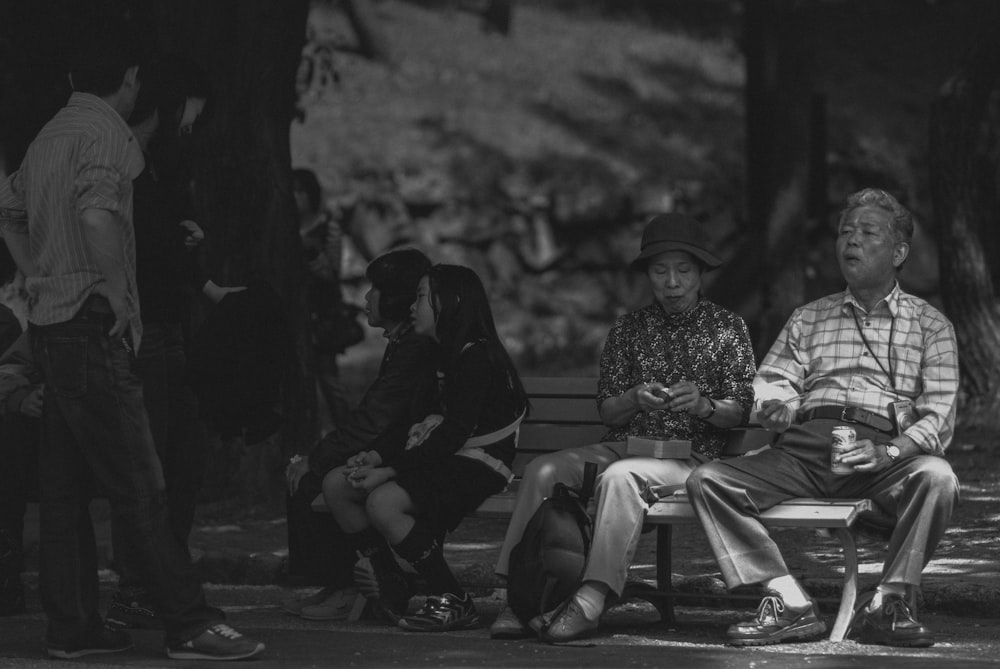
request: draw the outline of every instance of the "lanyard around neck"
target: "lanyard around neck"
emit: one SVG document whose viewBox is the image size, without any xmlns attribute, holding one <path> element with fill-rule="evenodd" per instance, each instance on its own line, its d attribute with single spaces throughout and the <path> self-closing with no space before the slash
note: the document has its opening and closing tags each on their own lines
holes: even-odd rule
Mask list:
<svg viewBox="0 0 1000 669">
<path fill-rule="evenodd" d="M 890 310 L 890 326 L 887 356 L 888 369 L 884 366 L 879 358 L 876 354 L 864 333 L 857 316 L 857 307 L 852 304 L 852 313 L 856 327 L 866 348 L 872 356 L 878 366 L 889 379 L 889 383 L 893 390 L 896 390 L 893 371 L 892 348 L 894 336 L 895 319 Z"/>
</svg>

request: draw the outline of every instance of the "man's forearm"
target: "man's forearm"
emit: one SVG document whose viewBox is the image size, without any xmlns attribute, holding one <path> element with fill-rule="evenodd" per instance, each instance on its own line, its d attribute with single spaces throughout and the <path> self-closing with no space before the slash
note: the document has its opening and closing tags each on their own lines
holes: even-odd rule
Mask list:
<svg viewBox="0 0 1000 669">
<path fill-rule="evenodd" d="M 91 258 L 97 265 L 111 294 L 124 297 L 127 291 L 127 281 L 123 240 L 114 214 L 108 210 L 88 208 L 81 214 L 84 236 L 90 252 Z"/>
</svg>

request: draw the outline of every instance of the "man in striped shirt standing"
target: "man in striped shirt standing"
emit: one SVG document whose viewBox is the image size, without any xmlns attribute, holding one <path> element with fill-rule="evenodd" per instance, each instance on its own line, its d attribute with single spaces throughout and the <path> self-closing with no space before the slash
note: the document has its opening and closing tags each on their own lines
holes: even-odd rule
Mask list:
<svg viewBox="0 0 1000 669">
<path fill-rule="evenodd" d="M 767 591 L 755 619 L 729 627 L 728 643 L 739 646 L 768 644 L 813 637 L 826 631 L 815 603 L 790 574 L 778 548 L 758 519 L 758 513 L 794 497 L 869 498 L 887 520 L 888 552 L 879 584 L 870 602 L 857 613 L 853 627 L 861 642 L 901 646 L 930 646 L 934 641 L 932 632 L 917 620 L 905 597 L 907 586 L 919 587 L 922 572 L 945 531 L 958 496 L 958 481 L 944 455 L 953 435 L 959 378 L 957 348 L 953 327 L 946 317 L 925 301 L 900 290 L 896 275 L 908 256 L 914 225 L 912 215 L 884 190 L 865 189 L 850 196 L 839 222 L 835 252 L 848 289 L 796 308 L 759 368 L 754 384 L 770 384 L 772 392 L 791 399 L 763 401 L 758 413 L 762 426 L 780 433 L 772 448 L 751 456 L 709 463 L 696 470 L 687 481 L 688 492 L 728 586 L 762 583 Z M 831 472 L 831 433 L 838 424 L 855 429 L 856 445 L 839 459 L 847 475 Z"/>
<path fill-rule="evenodd" d="M 18 172 L 0 186 L 0 230 L 24 274 L 30 298 L 29 320 L 35 354 L 46 379 L 40 464 L 41 555 L 40 592 L 48 622 L 46 641 L 48 655 L 64 659 L 127 650 L 132 644 L 126 632 L 105 627 L 99 613 L 96 550 L 87 504 L 94 484 L 109 500 L 123 537 L 120 558 L 144 577 L 166 626 L 166 655 L 176 659 L 238 659 L 258 655 L 265 647 L 225 625 L 222 611 L 208 606 L 187 552 L 168 531 L 163 474 L 152 440 L 140 383 L 131 368 L 142 334 L 135 275 L 135 248 L 132 215 L 132 181 L 143 169 L 143 156 L 126 121 L 133 108 L 140 83 L 141 45 L 128 26 L 108 24 L 97 30 L 80 30 L 84 40 L 71 68 L 72 97 L 32 142 Z"/>
</svg>

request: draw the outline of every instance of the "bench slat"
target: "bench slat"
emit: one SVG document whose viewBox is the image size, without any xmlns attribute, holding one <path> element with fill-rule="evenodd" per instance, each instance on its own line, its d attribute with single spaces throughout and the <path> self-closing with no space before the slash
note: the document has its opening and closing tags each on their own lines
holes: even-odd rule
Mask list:
<svg viewBox="0 0 1000 669">
<path fill-rule="evenodd" d="M 522 382 L 528 395 L 532 397 L 536 396 L 577 397 L 587 398 L 593 401 L 597 392 L 598 379 L 594 377 L 523 377 Z"/>
<path fill-rule="evenodd" d="M 586 399 L 543 397 L 529 397 L 531 405 L 530 413 L 525 419 L 525 424 L 536 423 L 567 423 L 576 424 L 601 423 L 595 399 L 591 397 Z"/>
<path fill-rule="evenodd" d="M 847 528 L 851 526 L 861 512 L 872 509 L 870 500 L 796 498 L 785 502 L 761 513 L 759 518 L 766 526 L 783 527 Z M 697 519 L 687 497 L 682 494 L 674 497 L 666 498 L 652 505 L 646 516 L 646 522 L 653 524 L 665 524 L 681 522 L 695 522 Z"/>
<path fill-rule="evenodd" d="M 544 425 L 522 424 L 518 439 L 518 451 L 533 452 L 547 452 L 591 444 L 599 442 L 607 431 L 606 427 L 602 425 Z"/>
</svg>

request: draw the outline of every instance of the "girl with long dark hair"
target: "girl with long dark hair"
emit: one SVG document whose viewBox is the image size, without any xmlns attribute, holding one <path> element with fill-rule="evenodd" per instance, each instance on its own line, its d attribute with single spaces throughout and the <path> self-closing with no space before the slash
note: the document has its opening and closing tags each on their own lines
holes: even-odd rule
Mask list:
<svg viewBox="0 0 1000 669">
<path fill-rule="evenodd" d="M 411 428 L 408 439 L 393 449 L 370 450 L 350 458 L 340 477 L 328 476 L 324 483 L 324 495 L 336 519 L 362 556 L 370 559 L 369 579 L 365 582 L 365 566 L 358 570 L 359 586 L 376 605 L 376 611 L 410 631 L 446 631 L 475 625 L 479 619 L 471 598 L 459 585 L 443 557 L 443 537 L 489 496 L 504 490 L 511 478 L 517 426 L 527 409 L 527 398 L 516 370 L 497 333 L 486 293 L 478 276 L 465 266 L 436 265 L 421 281 L 412 311 L 415 331 L 435 338 L 442 348 L 438 396 L 422 419 Z M 407 560 L 426 581 L 430 592 L 422 608 L 413 615 L 404 616 L 410 593 L 392 552 Z"/>
</svg>

